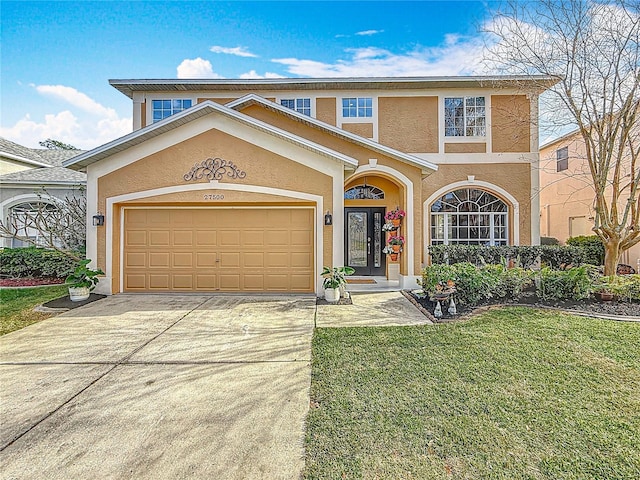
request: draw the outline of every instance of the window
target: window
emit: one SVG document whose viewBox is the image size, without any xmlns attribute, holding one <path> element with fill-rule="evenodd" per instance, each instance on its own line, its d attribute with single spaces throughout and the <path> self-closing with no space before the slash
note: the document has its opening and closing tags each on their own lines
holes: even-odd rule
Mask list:
<svg viewBox="0 0 640 480">
<path fill-rule="evenodd" d="M 192 105 L 192 100 L 188 99 L 171 99 L 169 100 L 152 100 L 152 117 L 154 123 L 181 111 L 191 107 Z"/>
<path fill-rule="evenodd" d="M 19 204 L 12 207 L 9 211 L 9 215 L 8 222 L 17 236 L 25 237 L 35 242 L 36 246 L 45 246 L 47 245 L 44 235 L 47 235 L 37 226 L 48 223 L 55 224 L 55 214 L 57 209 L 55 205 L 50 203 L 34 201 Z M 14 248 L 31 246 L 31 243 L 15 237 L 11 239 L 11 247 Z M 62 246 L 61 242 L 54 240 L 55 246 Z"/>
<path fill-rule="evenodd" d="M 445 98 L 445 136 L 454 136 L 481 137 L 486 136 L 485 107 L 485 97 L 454 97 L 450 98 Z"/>
<path fill-rule="evenodd" d="M 306 115 L 311 117 L 311 102 L 310 98 L 299 98 L 295 99 L 281 99 L 281 105 L 294 110 L 298 112 Z"/>
<path fill-rule="evenodd" d="M 356 97 L 350 98 L 343 98 L 342 101 L 343 118 L 372 117 L 372 98 Z"/>
<path fill-rule="evenodd" d="M 564 147 L 556 150 L 557 164 L 557 172 L 563 171 L 568 169 L 568 147 Z"/>
<path fill-rule="evenodd" d="M 482 190 L 468 188 L 464 188 L 447 193 L 431 205 L 431 244 L 497 245 L 508 245 L 508 207 L 502 200 L 490 193 Z"/>
<path fill-rule="evenodd" d="M 373 186 L 363 185 L 358 185 L 351 188 L 345 192 L 344 197 L 346 199 L 367 199 L 380 200 L 385 198 L 385 192 L 378 188 Z"/>
</svg>

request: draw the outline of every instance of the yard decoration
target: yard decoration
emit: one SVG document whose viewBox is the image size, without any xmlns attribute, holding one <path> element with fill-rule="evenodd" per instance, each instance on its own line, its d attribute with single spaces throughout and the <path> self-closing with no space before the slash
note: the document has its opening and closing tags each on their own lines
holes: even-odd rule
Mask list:
<svg viewBox="0 0 640 480">
<path fill-rule="evenodd" d="M 397 253 L 400 252 L 402 245 L 404 245 L 405 241 L 404 237 L 399 235 L 393 235 L 388 238 L 388 244 L 391 245 L 393 252 Z"/>
<path fill-rule="evenodd" d="M 398 208 L 390 211 L 385 214 L 385 220 L 390 221 L 394 226 L 398 227 L 400 225 L 402 218 L 406 217 L 406 212 Z"/>
</svg>

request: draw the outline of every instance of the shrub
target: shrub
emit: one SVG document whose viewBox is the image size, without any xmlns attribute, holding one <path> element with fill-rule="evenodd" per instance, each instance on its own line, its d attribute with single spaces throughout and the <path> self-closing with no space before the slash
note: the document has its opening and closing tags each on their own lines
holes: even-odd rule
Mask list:
<svg viewBox="0 0 640 480">
<path fill-rule="evenodd" d="M 0 250 L 0 274 L 4 276 L 15 277 L 52 277 L 63 278 L 72 273 L 78 264 L 78 261 L 72 259 L 66 255 L 57 251 L 34 247 L 27 247 L 25 248 L 7 248 Z"/>
<path fill-rule="evenodd" d="M 439 283 L 445 283 L 449 280 L 453 280 L 456 285 L 456 298 L 459 304 L 472 306 L 478 304 L 487 299 L 491 298 L 491 292 L 495 289 L 496 277 L 482 271 L 474 265 L 470 263 L 458 263 L 451 265 L 441 264 L 428 266 L 423 271 L 422 280 L 421 284 L 425 292 L 432 293 L 435 291 L 435 286 Z"/>
<path fill-rule="evenodd" d="M 583 254 L 583 262 L 594 265 L 603 265 L 604 261 L 605 251 L 604 246 L 600 238 L 596 235 L 592 235 L 590 236 L 578 236 L 567 239 L 566 243 L 567 245 L 579 248 Z"/>
<path fill-rule="evenodd" d="M 539 284 L 537 290 L 538 297 L 545 301 L 570 300 L 568 299 L 579 300 L 589 297 L 593 290 L 593 285 L 589 267 L 585 265 L 571 268 L 564 270 L 555 270 L 548 267 L 542 268 L 539 273 Z"/>
<path fill-rule="evenodd" d="M 533 285 L 533 271 L 521 268 L 522 267 L 505 268 L 501 265 L 487 265 L 481 269 L 484 274 L 488 274 L 495 277 L 496 281 L 492 282 L 493 288 L 491 292 L 491 296 L 498 299 L 513 300 L 517 300 L 521 298 L 525 288 Z"/>
<path fill-rule="evenodd" d="M 558 245 L 560 244 L 559 240 L 553 237 L 540 237 L 540 244 L 543 245 Z"/>
<path fill-rule="evenodd" d="M 634 275 L 600 277 L 595 286 L 596 291 L 607 291 L 612 293 L 621 301 L 640 301 L 640 274 L 636 274 Z"/>
<path fill-rule="evenodd" d="M 536 246 L 487 246 L 465 245 L 434 245 L 429 247 L 432 263 L 436 264 L 445 263 L 453 264 L 467 262 L 475 265 L 492 264 L 504 264 L 510 259 L 514 260 L 517 266 L 525 268 L 530 268 L 538 264 L 538 259 L 543 266 L 549 266 L 556 269 L 563 268 L 567 265 L 578 265 L 585 263 L 583 250 L 574 246 L 544 245 Z"/>
</svg>

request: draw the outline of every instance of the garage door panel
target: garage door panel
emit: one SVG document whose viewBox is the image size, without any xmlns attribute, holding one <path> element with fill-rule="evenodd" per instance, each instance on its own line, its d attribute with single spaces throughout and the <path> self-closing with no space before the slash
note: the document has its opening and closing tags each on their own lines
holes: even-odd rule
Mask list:
<svg viewBox="0 0 640 480">
<path fill-rule="evenodd" d="M 170 244 L 170 232 L 167 230 L 153 230 L 148 233 L 149 239 L 149 246 L 159 246 L 168 247 Z"/>
<path fill-rule="evenodd" d="M 185 291 L 312 292 L 315 286 L 314 271 L 313 210 L 284 208 L 262 209 L 228 209 L 222 208 L 200 209 L 162 208 L 126 209 L 125 214 L 123 287 L 125 291 Z"/>
<path fill-rule="evenodd" d="M 170 252 L 150 252 L 148 256 L 149 260 L 148 268 L 158 268 L 165 269 L 169 268 L 170 264 Z"/>
</svg>

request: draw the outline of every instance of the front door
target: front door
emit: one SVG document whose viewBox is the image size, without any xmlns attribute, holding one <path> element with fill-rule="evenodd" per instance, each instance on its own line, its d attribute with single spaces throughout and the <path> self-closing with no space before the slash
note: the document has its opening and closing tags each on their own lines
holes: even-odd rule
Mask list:
<svg viewBox="0 0 640 480">
<path fill-rule="evenodd" d="M 345 209 L 345 255 L 346 265 L 353 267 L 356 275 L 384 276 L 386 272 L 386 257 L 382 251 L 384 247 L 384 235 L 382 229 L 384 221 L 385 208 L 350 207 Z"/>
</svg>

